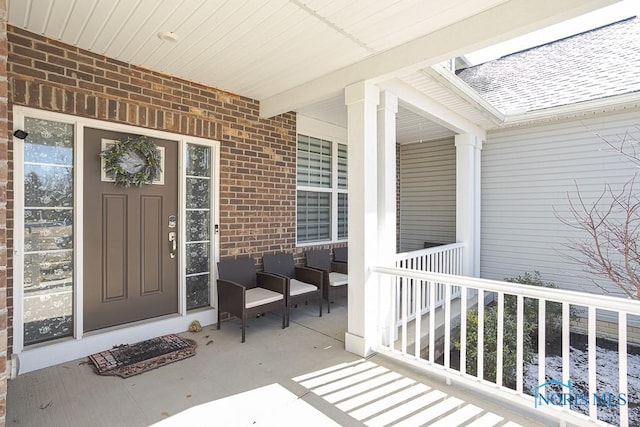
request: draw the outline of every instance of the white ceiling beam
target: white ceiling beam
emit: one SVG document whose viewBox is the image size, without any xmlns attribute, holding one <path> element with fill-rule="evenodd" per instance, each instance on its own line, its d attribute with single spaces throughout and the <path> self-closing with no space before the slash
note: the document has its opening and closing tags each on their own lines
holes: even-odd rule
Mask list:
<svg viewBox="0 0 640 427">
<path fill-rule="evenodd" d="M 617 2 L 618 0 L 558 0 L 550 1 L 510 0 L 497 6 L 394 48 L 369 57 L 356 63 L 275 95 L 261 100 L 260 113 L 261 117 L 270 117 L 308 105 L 334 96 L 353 83 L 366 80 L 380 81 L 394 77 L 407 70 L 421 68 L 525 34 Z"/>
<path fill-rule="evenodd" d="M 403 107 L 408 109 L 421 116 L 457 133 L 463 134 L 468 133 L 474 134 L 483 139 L 486 139 L 486 131 L 482 128 L 422 93 L 408 84 L 397 79 L 394 79 L 380 84 L 381 87 L 395 94 L 402 103 Z"/>
</svg>

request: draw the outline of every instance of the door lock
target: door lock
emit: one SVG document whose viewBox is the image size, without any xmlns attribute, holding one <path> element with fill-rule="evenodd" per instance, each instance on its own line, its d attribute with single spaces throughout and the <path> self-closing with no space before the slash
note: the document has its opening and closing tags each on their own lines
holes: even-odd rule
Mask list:
<svg viewBox="0 0 640 427">
<path fill-rule="evenodd" d="M 176 255 L 177 245 L 176 232 L 169 232 L 168 234 L 168 238 L 170 245 L 170 258 L 174 259 Z"/>
</svg>

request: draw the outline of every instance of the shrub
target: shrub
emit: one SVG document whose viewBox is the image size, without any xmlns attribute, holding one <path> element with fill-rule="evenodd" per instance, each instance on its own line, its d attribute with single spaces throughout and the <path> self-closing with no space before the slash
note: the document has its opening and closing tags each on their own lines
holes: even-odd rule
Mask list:
<svg viewBox="0 0 640 427">
<path fill-rule="evenodd" d="M 547 301 L 545 306 L 546 316 L 546 340 L 547 344 L 554 343 L 560 340 L 562 332 L 562 304 L 560 303 Z M 533 345 L 537 345 L 538 329 L 538 299 L 524 298 L 524 310 L 525 328 L 531 336 Z M 505 278 L 504 281 L 534 286 L 558 289 L 555 284 L 548 282 L 543 282 L 538 271 L 532 273 L 526 272 L 521 276 Z M 505 297 L 505 311 L 512 311 L 515 317 L 517 305 L 517 296 L 509 295 Z M 573 317 L 575 314 L 572 309 L 571 314 Z"/>
<path fill-rule="evenodd" d="M 515 388 L 517 362 L 517 297 L 513 295 L 505 295 L 503 334 L 503 384 L 508 387 Z M 484 307 L 484 338 L 483 353 L 484 367 L 483 378 L 490 381 L 496 382 L 498 311 L 497 302 L 495 301 Z M 538 301 L 530 298 L 524 298 L 523 349 L 523 360 L 525 365 L 530 364 L 537 349 L 538 326 Z M 477 343 L 478 321 L 478 307 L 467 311 L 466 366 L 466 373 L 477 376 L 477 365 L 478 347 Z M 562 307 L 561 303 L 546 302 L 546 337 L 547 345 L 555 343 L 561 338 L 562 330 Z M 552 283 L 545 283 L 541 279 L 538 271 L 531 273 L 527 272 L 520 276 L 505 279 L 505 281 L 543 287 L 556 288 Z M 459 334 L 458 339 L 453 341 L 455 348 L 460 349 Z"/>
<path fill-rule="evenodd" d="M 496 382 L 497 350 L 497 329 L 498 311 L 497 306 L 493 304 L 485 307 L 484 314 L 484 338 L 483 353 L 484 369 L 483 378 L 492 382 Z M 517 360 L 517 353 L 516 349 L 517 337 L 516 314 L 505 311 L 504 315 L 503 340 L 503 384 L 514 389 L 515 383 Z M 477 375 L 478 344 L 477 340 L 478 326 L 478 310 L 475 308 L 467 312 L 466 367 L 466 373 L 473 375 Z M 526 363 L 531 362 L 533 355 L 532 349 L 533 345 L 530 333 L 524 332 L 523 358 Z M 453 344 L 459 349 L 459 341 Z"/>
</svg>

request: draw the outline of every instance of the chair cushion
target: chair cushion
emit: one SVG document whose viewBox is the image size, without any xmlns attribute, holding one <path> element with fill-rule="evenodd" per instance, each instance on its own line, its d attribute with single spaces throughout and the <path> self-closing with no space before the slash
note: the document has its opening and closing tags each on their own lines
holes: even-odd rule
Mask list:
<svg viewBox="0 0 640 427">
<path fill-rule="evenodd" d="M 290 296 L 294 296 L 314 291 L 317 291 L 318 288 L 316 286 L 303 282 L 296 279 L 290 279 Z"/>
<path fill-rule="evenodd" d="M 341 273 L 335 272 L 331 272 L 329 276 L 329 285 L 332 286 L 340 286 L 344 285 L 348 283 L 348 275 Z"/>
<path fill-rule="evenodd" d="M 258 287 L 250 289 L 246 289 L 246 308 L 250 308 L 266 304 L 277 301 L 283 299 L 283 295 L 279 293 L 266 289 Z"/>
</svg>

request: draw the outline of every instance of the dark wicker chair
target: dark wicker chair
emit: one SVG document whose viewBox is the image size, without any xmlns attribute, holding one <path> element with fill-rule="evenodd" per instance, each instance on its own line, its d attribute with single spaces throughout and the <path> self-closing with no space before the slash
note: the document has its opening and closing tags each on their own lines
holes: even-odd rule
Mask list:
<svg viewBox="0 0 640 427">
<path fill-rule="evenodd" d="M 333 271 L 339 272 L 344 274 L 348 274 L 348 247 L 338 247 L 333 249 L 333 254 L 334 256 L 332 264 L 333 264 Z"/>
<path fill-rule="evenodd" d="M 327 249 L 321 249 L 319 250 L 310 250 L 305 252 L 306 262 L 307 267 L 308 267 L 322 271 L 324 285 L 323 298 L 326 299 L 328 308 L 328 313 L 330 313 L 330 296 L 331 290 L 337 287 L 343 286 L 348 283 L 347 268 L 347 263 L 341 261 L 335 262 L 331 262 L 329 250 Z"/>
<path fill-rule="evenodd" d="M 278 276 L 265 273 L 257 272 L 253 258 L 240 258 L 233 260 L 227 260 L 218 262 L 217 294 L 218 298 L 218 317 L 217 330 L 221 325 L 221 312 L 227 312 L 241 319 L 242 325 L 242 342 L 245 343 L 245 331 L 248 316 L 256 315 L 278 309 L 282 311 L 282 328 L 285 329 L 286 301 L 287 281 Z"/>
<path fill-rule="evenodd" d="M 306 302 L 310 299 L 317 298 L 318 302 L 319 316 L 322 316 L 322 307 L 323 281 L 322 274 L 318 271 L 310 268 L 295 266 L 294 260 L 292 254 L 286 253 L 263 255 L 264 271 L 273 274 L 287 278 L 288 288 L 286 306 L 287 306 L 286 325 L 289 325 L 290 310 L 292 306 L 302 301 Z"/>
</svg>

